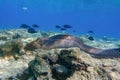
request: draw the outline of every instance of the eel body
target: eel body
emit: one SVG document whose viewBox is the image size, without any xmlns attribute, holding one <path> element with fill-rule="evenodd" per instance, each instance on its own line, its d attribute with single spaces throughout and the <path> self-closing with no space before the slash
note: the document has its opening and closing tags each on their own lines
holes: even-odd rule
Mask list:
<svg viewBox="0 0 120 80">
<path fill-rule="evenodd" d="M 84 42 L 78 38 L 71 35 L 63 34 L 59 34 L 61 35 L 57 35 L 47 38 L 45 38 L 41 37 L 43 38 L 38 38 L 38 39 L 28 44 L 27 44 L 25 48 L 30 50 L 42 48 L 40 49 L 46 49 L 61 48 L 65 48 L 74 47 L 78 47 L 82 50 L 88 53 L 94 57 L 101 58 L 120 58 L 120 48 L 108 49 L 101 49 L 95 48 L 91 46 L 84 44 Z"/>
</svg>

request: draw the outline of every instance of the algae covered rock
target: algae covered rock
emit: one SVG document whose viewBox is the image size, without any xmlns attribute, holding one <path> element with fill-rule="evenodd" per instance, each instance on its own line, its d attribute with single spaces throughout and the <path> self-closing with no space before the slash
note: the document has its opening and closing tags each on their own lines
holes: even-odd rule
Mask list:
<svg viewBox="0 0 120 80">
<path fill-rule="evenodd" d="M 46 54 L 44 55 L 45 54 L 41 51 L 39 55 L 36 51 L 36 56 L 34 60 L 33 60 L 29 63 L 29 67 L 28 70 L 30 74 L 27 75 L 31 75 L 27 78 L 25 79 L 28 80 L 26 79 L 32 80 L 37 80 L 35 79 L 40 80 L 52 80 L 51 76 L 52 78 L 50 66 L 47 60 L 45 59 L 44 59 L 47 55 Z"/>
<path fill-rule="evenodd" d="M 23 48 L 23 46 L 22 42 L 16 40 L 14 41 L 9 41 L 4 44 L 5 45 L 0 46 L 0 50 L 1 54 L 0 53 L 1 57 L 8 57 L 12 56 L 16 59 L 21 55 L 23 55 L 23 53 L 21 52 Z"/>
<path fill-rule="evenodd" d="M 29 73 L 33 73 L 32 74 L 31 76 L 30 74 L 28 79 L 33 80 L 37 79 L 38 80 L 118 80 L 120 79 L 119 74 L 120 76 L 120 60 L 118 59 L 101 59 L 93 58 L 88 54 L 84 52 L 79 50 L 79 48 L 60 48 L 62 49 L 57 49 L 45 50 L 39 49 L 35 51 L 36 56 L 34 60 L 32 60 L 29 64 L 29 69 L 28 67 Z"/>
<path fill-rule="evenodd" d="M 17 39 L 21 37 L 21 35 L 17 33 L 13 35 L 12 38 L 13 39 Z"/>
<path fill-rule="evenodd" d="M 8 40 L 7 36 L 0 36 L 0 40 L 7 41 Z"/>
</svg>

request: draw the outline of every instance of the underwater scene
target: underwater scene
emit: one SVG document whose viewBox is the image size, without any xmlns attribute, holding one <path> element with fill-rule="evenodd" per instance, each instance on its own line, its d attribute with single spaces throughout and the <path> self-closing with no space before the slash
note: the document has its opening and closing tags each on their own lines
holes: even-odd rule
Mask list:
<svg viewBox="0 0 120 80">
<path fill-rule="evenodd" d="M 0 0 L 0 80 L 120 80 L 120 22 L 120 0 Z"/>
</svg>

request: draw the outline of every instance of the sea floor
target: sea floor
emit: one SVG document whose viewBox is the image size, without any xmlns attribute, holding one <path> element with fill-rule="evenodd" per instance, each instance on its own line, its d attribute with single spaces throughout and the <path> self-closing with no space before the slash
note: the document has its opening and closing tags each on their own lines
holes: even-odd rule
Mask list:
<svg viewBox="0 0 120 80">
<path fill-rule="evenodd" d="M 24 73 L 27 73 L 28 68 L 31 67 L 35 68 L 34 64 L 36 63 L 35 60 L 38 60 L 38 54 L 41 55 L 49 53 L 54 53 L 56 50 L 56 49 L 49 50 L 45 51 L 44 50 L 32 51 L 26 51 L 24 50 L 24 46 L 34 40 L 35 40 L 40 37 L 49 37 L 58 34 L 66 34 L 64 33 L 59 33 L 50 31 L 50 32 L 39 31 L 36 33 L 30 34 L 32 33 L 28 33 L 26 29 L 13 29 L 9 30 L 0 30 L 0 80 L 36 80 L 32 78 L 34 77 L 30 75 L 27 75 L 27 78 L 22 78 Z M 59 74 L 61 72 L 55 72 L 59 75 L 55 75 L 52 72 L 47 72 L 51 74 L 49 76 L 48 78 L 47 76 L 48 80 L 57 80 L 57 78 L 60 80 L 100 80 L 120 80 L 120 60 L 119 58 L 115 59 L 97 59 L 93 58 L 88 54 L 84 53 L 86 52 L 81 51 L 76 48 L 68 48 L 67 51 L 71 50 L 71 49 L 77 53 L 75 55 L 79 56 L 76 58 L 82 61 L 76 63 L 76 64 L 80 63 L 83 67 L 84 65 L 86 69 L 75 70 L 73 71 L 75 72 L 68 76 L 64 73 Z M 105 37 L 101 38 L 97 38 L 93 37 L 95 39 L 93 40 L 88 39 L 89 35 L 88 34 L 84 34 L 82 35 L 76 35 L 85 42 L 85 44 L 98 48 L 106 49 L 113 48 L 119 48 L 120 46 L 120 40 L 118 39 L 109 38 Z M 63 71 L 63 73 L 66 69 L 66 66 L 60 63 L 57 63 L 57 62 L 52 65 L 56 67 L 55 68 L 59 69 L 59 66 Z M 36 69 L 38 68 L 34 69 L 33 69 L 32 73 L 39 75 L 37 80 L 45 80 L 45 77 L 40 77 L 40 74 L 37 74 Z M 45 62 L 46 65 L 50 67 L 44 68 L 49 71 L 50 70 L 52 71 L 49 64 Z M 60 55 L 61 52 L 59 51 L 66 49 L 60 48 L 62 49 L 57 49 L 57 53 Z M 59 78 L 58 76 L 64 75 L 65 74 L 65 78 Z M 70 62 L 66 62 L 64 63 L 71 64 L 71 62 Z M 43 62 L 47 60 L 45 60 L 40 58 Z M 51 75 L 55 77 L 54 78 L 50 77 Z M 96 71 L 95 72 L 95 67 L 98 70 Z M 105 76 L 101 73 L 103 73 L 107 76 Z M 79 55 L 78 54 L 78 53 L 83 53 Z M 78 76 L 78 75 L 82 75 L 83 76 Z M 36 66 L 40 66 L 40 63 L 39 65 Z M 89 66 L 85 66 L 88 65 L 89 63 Z M 58 54 L 54 54 L 57 55 L 59 55 Z M 85 70 L 88 69 L 88 71 Z M 94 76 L 91 75 L 93 74 Z M 37 54 L 37 58 L 36 56 Z M 35 63 L 32 63 L 33 62 Z"/>
<path fill-rule="evenodd" d="M 40 30 L 36 32 L 38 33 L 32 33 L 34 34 L 28 33 L 29 32 L 25 29 L 10 29 L 12 30 L 8 29 L 10 30 L 0 30 L 0 44 L 4 44 L 5 42 L 14 40 L 18 39 L 22 41 L 24 43 L 30 42 L 40 37 L 49 37 L 59 34 L 69 34 L 66 32 L 61 32 L 57 33 L 59 32 L 49 31 L 50 32 L 40 31 Z M 86 34 L 81 35 L 77 35 L 77 37 L 81 38 L 85 43 L 89 45 L 94 47 L 107 48 L 116 48 L 120 47 L 120 39 L 111 38 L 104 36 L 100 38 L 92 37 L 95 39 L 93 40 L 89 40 L 88 37 L 90 36 L 92 35 L 90 35 L 86 33 Z"/>
</svg>

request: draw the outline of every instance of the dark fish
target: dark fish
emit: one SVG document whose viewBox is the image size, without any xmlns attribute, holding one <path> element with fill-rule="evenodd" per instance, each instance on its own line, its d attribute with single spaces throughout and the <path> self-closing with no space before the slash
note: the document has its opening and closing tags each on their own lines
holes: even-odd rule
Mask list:
<svg viewBox="0 0 120 80">
<path fill-rule="evenodd" d="M 94 33 L 94 31 L 90 30 L 89 29 L 88 33 Z"/>
<path fill-rule="evenodd" d="M 35 29 L 31 28 L 29 28 L 28 31 L 28 33 L 34 34 L 32 33 L 37 33 L 37 31 Z"/>
<path fill-rule="evenodd" d="M 26 24 L 21 24 L 21 26 L 19 27 L 24 28 L 29 28 L 31 27 Z"/>
<path fill-rule="evenodd" d="M 62 27 L 58 25 L 54 26 L 58 29 L 60 29 Z"/>
<path fill-rule="evenodd" d="M 68 30 L 65 28 L 61 28 L 62 31 Z"/>
<path fill-rule="evenodd" d="M 76 32 L 76 30 L 73 30 L 73 32 Z"/>
<path fill-rule="evenodd" d="M 67 24 L 63 25 L 64 28 L 72 28 L 72 26 Z"/>
<path fill-rule="evenodd" d="M 95 39 L 91 36 L 89 36 L 88 39 L 92 41 Z"/>
<path fill-rule="evenodd" d="M 37 24 L 33 24 L 32 27 L 38 28 L 39 26 Z"/>
</svg>

